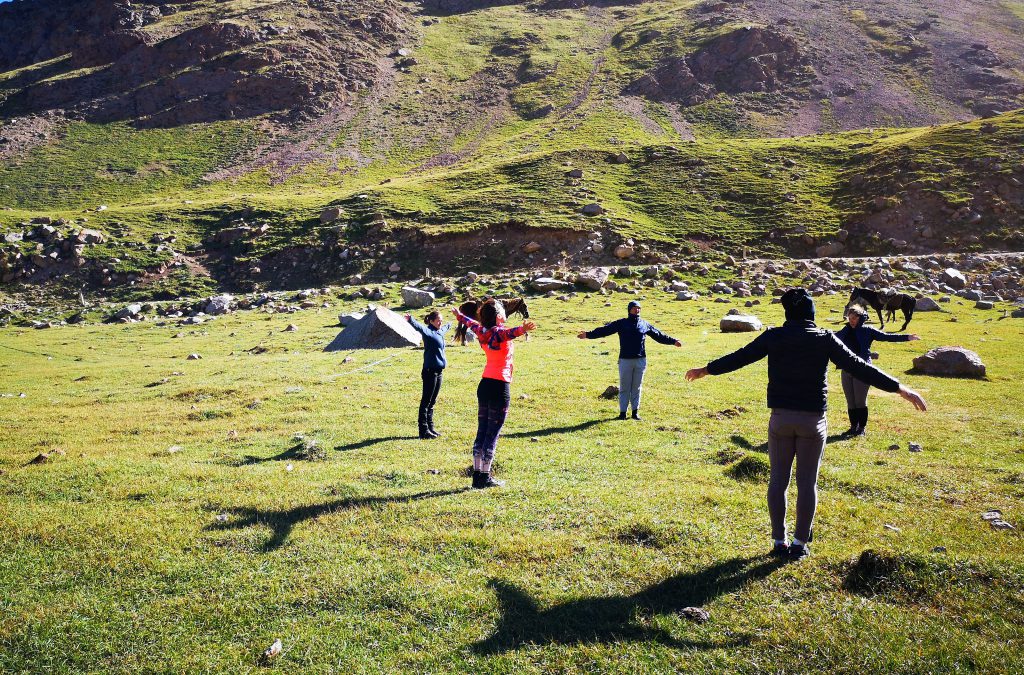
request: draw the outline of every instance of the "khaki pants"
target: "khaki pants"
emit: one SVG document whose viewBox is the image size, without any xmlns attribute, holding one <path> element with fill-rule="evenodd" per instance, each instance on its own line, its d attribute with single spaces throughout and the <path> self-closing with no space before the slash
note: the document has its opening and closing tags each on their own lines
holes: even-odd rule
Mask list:
<svg viewBox="0 0 1024 675">
<path fill-rule="evenodd" d="M 824 413 L 773 409 L 769 424 L 768 450 L 770 465 L 770 476 L 767 496 L 773 539 L 782 540 L 786 539 L 786 496 L 794 460 L 796 464 L 797 493 L 795 538 L 807 543 L 810 536 L 817 505 L 817 479 L 827 436 L 827 421 Z"/>
</svg>

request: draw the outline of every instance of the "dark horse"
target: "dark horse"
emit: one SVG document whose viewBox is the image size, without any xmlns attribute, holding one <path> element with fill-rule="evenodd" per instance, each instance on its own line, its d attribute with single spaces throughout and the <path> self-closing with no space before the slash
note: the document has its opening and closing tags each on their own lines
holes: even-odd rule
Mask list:
<svg viewBox="0 0 1024 675">
<path fill-rule="evenodd" d="M 522 315 L 524 319 L 529 319 L 529 313 L 527 305 L 523 298 L 511 298 L 509 299 L 495 299 L 503 305 L 507 317 L 517 313 Z M 462 314 L 479 321 L 478 311 L 480 306 L 491 296 L 487 296 L 482 300 L 470 300 L 465 302 L 459 306 L 459 310 Z M 456 329 L 453 339 L 453 344 L 458 343 L 465 347 L 467 336 L 468 327 L 460 323 Z M 530 339 L 527 333 L 526 340 Z"/>
<path fill-rule="evenodd" d="M 902 311 L 905 321 L 899 331 L 904 331 L 912 319 L 917 301 L 913 296 L 902 293 L 885 296 L 876 291 L 864 288 L 855 288 L 851 294 L 848 305 L 854 304 L 858 298 L 875 310 L 878 314 L 880 325 L 884 329 L 884 324 L 882 312 L 884 310 L 889 321 L 894 323 L 896 311 Z"/>
</svg>

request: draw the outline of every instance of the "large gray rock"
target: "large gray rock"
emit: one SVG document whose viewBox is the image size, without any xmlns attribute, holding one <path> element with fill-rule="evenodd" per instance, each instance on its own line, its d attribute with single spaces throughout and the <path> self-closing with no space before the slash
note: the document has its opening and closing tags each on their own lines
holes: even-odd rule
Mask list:
<svg viewBox="0 0 1024 675">
<path fill-rule="evenodd" d="M 531 282 L 531 286 L 537 291 L 542 292 L 568 290 L 572 288 L 572 284 L 567 282 L 549 277 L 540 277 L 535 279 Z"/>
<path fill-rule="evenodd" d="M 405 306 L 412 308 L 421 308 L 431 306 L 435 299 L 435 295 L 431 292 L 426 291 L 409 286 L 406 286 L 401 289 L 401 293 Z"/>
<path fill-rule="evenodd" d="M 593 291 L 597 291 L 601 289 L 607 281 L 609 275 L 607 271 L 601 268 L 597 268 L 579 274 L 576 279 L 577 284 Z"/>
<path fill-rule="evenodd" d="M 987 369 L 976 352 L 960 347 L 938 347 L 913 360 L 914 368 L 926 374 L 934 375 L 960 377 L 984 377 Z"/>
<path fill-rule="evenodd" d="M 936 301 L 929 297 L 926 296 L 918 299 L 915 307 L 915 311 L 926 312 L 937 311 L 941 311 L 941 307 Z"/>
<path fill-rule="evenodd" d="M 601 215 L 605 213 L 605 209 L 601 205 L 597 203 L 589 203 L 582 208 L 582 214 L 590 216 L 597 216 Z"/>
<path fill-rule="evenodd" d="M 614 253 L 615 256 L 620 259 L 627 259 L 632 257 L 635 253 L 635 248 L 627 244 L 621 244 L 615 248 Z"/>
<path fill-rule="evenodd" d="M 327 207 L 322 212 L 320 218 L 320 223 L 325 224 L 330 223 L 335 221 L 342 217 L 344 210 L 340 207 Z"/>
<path fill-rule="evenodd" d="M 365 315 L 364 313 L 354 312 L 339 314 L 339 326 L 348 327 L 360 321 Z"/>
<path fill-rule="evenodd" d="M 223 294 L 221 295 L 212 297 L 207 300 L 203 310 L 206 314 L 215 316 L 226 314 L 231 311 L 234 300 L 233 296 L 229 294 Z"/>
<path fill-rule="evenodd" d="M 961 272 L 954 268 L 947 268 L 942 273 L 940 277 L 941 282 L 955 289 L 959 290 L 965 288 L 967 285 L 967 279 Z"/>
<path fill-rule="evenodd" d="M 722 332 L 759 332 L 763 327 L 761 322 L 756 316 L 748 315 L 728 315 L 720 320 L 720 328 Z"/>
<path fill-rule="evenodd" d="M 117 311 L 112 318 L 115 320 L 119 320 L 129 318 L 133 318 L 141 313 L 142 309 L 142 305 L 138 303 L 133 303 Z"/>
</svg>

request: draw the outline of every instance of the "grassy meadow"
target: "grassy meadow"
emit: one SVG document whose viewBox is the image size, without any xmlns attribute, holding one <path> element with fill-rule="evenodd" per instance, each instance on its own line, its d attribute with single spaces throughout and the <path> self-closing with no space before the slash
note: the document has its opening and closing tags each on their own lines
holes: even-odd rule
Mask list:
<svg viewBox="0 0 1024 675">
<path fill-rule="evenodd" d="M 477 347 L 452 348 L 437 413 L 442 440 L 414 439 L 421 353 L 413 349 L 324 354 L 346 302 L 287 316 L 242 312 L 194 328 L 148 323 L 0 331 L 0 588 L 0 670 L 7 672 L 662 672 L 1019 672 L 1024 666 L 1024 544 L 1018 531 L 995 531 L 979 516 L 995 508 L 1019 528 L 1024 524 L 1024 366 L 1020 359 L 1024 323 L 953 300 L 949 313 L 918 314 L 911 326 L 922 342 L 878 345 L 880 365 L 923 393 L 932 408 L 923 415 L 895 396 L 872 391 L 869 436 L 830 443 L 826 451 L 813 556 L 793 565 L 770 560 L 765 492 L 765 364 L 687 385 L 684 371 L 745 343 L 752 335 L 721 335 L 716 326 L 729 305 L 675 302 L 652 290 L 643 310 L 647 319 L 684 342 L 682 350 L 650 343 L 642 422 L 612 420 L 618 408 L 599 394 L 616 381 L 614 340 L 581 342 L 574 334 L 624 313 L 625 296 L 530 300 L 539 331 L 517 347 L 512 409 L 498 451 L 496 474 L 509 482 L 504 489 L 470 492 L 465 474 L 475 422 L 475 388 L 484 360 Z M 977 350 L 990 369 L 987 380 L 954 380 L 907 374 L 914 356 L 946 343 Z M 831 431 L 846 429 L 838 373 L 831 372 Z M 843 298 L 819 298 L 819 324 L 836 322 Z M 296 433 L 319 442 L 324 457 L 305 460 Z M 690 605 L 707 608 L 711 621 L 694 623 L 679 612 Z M 782 322 L 778 305 L 755 308 L 768 325 Z M 262 666 L 260 654 L 279 637 L 284 653 Z M 46 464 L 28 463 L 40 452 L 52 453 Z"/>
</svg>

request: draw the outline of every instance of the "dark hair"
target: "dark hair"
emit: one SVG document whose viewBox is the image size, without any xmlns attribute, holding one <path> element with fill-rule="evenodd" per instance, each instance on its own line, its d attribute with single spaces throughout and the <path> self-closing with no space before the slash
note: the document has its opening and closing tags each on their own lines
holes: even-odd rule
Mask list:
<svg viewBox="0 0 1024 675">
<path fill-rule="evenodd" d="M 851 305 L 847 310 L 847 314 L 852 313 L 856 314 L 859 318 L 856 328 L 863 326 L 869 316 L 869 315 L 866 309 L 859 305 Z"/>
<path fill-rule="evenodd" d="M 497 319 L 498 315 L 497 302 L 494 298 L 489 298 L 478 308 L 478 317 L 481 324 L 486 328 L 490 329 L 497 325 Z"/>
<path fill-rule="evenodd" d="M 425 320 L 428 324 L 433 321 L 442 317 L 438 311 L 432 311 L 426 315 Z"/>
</svg>

